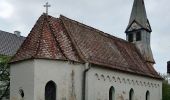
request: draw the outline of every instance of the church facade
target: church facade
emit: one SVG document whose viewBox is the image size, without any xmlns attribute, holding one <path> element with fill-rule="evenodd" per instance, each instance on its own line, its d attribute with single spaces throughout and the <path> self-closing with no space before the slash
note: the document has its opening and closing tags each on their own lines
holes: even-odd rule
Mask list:
<svg viewBox="0 0 170 100">
<path fill-rule="evenodd" d="M 70 19 L 62 15 L 58 18 L 53 17 L 46 14 L 41 15 L 28 36 L 23 43 L 18 51 L 11 60 L 10 75 L 10 100 L 162 100 L 162 79 L 154 69 L 154 63 L 155 63 L 150 46 L 151 28 L 146 12 L 143 0 L 134 0 L 134 3 L 129 23 L 125 32 L 127 37 L 127 41 L 113 36 L 91 27 Z"/>
</svg>

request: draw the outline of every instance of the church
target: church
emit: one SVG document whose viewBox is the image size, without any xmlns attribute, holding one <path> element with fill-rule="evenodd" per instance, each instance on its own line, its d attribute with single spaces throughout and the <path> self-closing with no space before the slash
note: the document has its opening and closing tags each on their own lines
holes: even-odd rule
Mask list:
<svg viewBox="0 0 170 100">
<path fill-rule="evenodd" d="M 10 61 L 10 100 L 162 100 L 162 79 L 154 68 L 155 60 L 154 60 L 150 44 L 151 34 L 152 30 L 145 10 L 144 0 L 134 0 L 133 6 L 129 22 L 125 30 L 126 40 L 121 39 L 84 24 L 61 15 L 58 19 L 45 13 L 40 16 L 27 38 L 26 38 L 17 52 Z"/>
</svg>

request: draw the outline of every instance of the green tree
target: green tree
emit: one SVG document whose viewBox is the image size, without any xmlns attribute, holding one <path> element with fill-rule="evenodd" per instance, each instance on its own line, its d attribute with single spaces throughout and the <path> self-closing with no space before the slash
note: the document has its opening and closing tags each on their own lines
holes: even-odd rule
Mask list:
<svg viewBox="0 0 170 100">
<path fill-rule="evenodd" d="M 169 85 L 167 80 L 164 80 L 162 86 L 162 97 L 163 99 L 161 100 L 170 100 L 170 83 Z"/>
<path fill-rule="evenodd" d="M 9 67 L 8 63 L 10 59 L 10 57 L 0 55 L 0 100 L 2 100 L 3 97 L 9 98 L 9 88 L 10 84 L 9 71 Z"/>
</svg>

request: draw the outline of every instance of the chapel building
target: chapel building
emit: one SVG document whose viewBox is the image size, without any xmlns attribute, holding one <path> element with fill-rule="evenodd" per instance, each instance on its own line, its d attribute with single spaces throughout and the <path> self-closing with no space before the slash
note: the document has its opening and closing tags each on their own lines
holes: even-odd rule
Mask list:
<svg viewBox="0 0 170 100">
<path fill-rule="evenodd" d="M 134 2 L 130 19 L 128 26 L 125 32 L 128 40 L 124 40 L 103 32 L 99 30 L 68 18 L 62 15 L 58 18 L 56 18 L 46 14 L 42 14 L 23 43 L 18 51 L 11 60 L 10 75 L 10 100 L 162 100 L 162 79 L 154 68 L 155 62 L 150 45 L 151 31 L 152 33 L 151 27 L 146 12 L 144 2 L 143 0 L 134 0 Z"/>
</svg>

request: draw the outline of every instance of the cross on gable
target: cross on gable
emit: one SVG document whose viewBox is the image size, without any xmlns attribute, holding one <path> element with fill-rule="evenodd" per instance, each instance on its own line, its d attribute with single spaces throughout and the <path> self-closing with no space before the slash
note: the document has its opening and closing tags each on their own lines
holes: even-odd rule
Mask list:
<svg viewBox="0 0 170 100">
<path fill-rule="evenodd" d="M 52 6 L 48 4 L 48 1 L 44 6 L 46 9 L 46 13 L 48 16 L 48 8 Z"/>
</svg>

